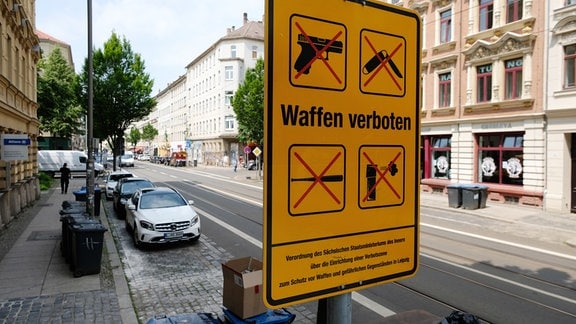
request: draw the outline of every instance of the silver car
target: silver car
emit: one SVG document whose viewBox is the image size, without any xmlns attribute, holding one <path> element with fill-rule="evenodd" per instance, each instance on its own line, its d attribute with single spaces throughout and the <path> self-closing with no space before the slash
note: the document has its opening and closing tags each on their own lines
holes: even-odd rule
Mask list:
<svg viewBox="0 0 576 324">
<path fill-rule="evenodd" d="M 105 183 L 105 191 L 106 199 L 110 201 L 113 197 L 113 192 L 116 185 L 119 179 L 130 177 L 134 177 L 135 176 L 131 173 L 124 171 L 116 171 L 109 174 L 104 181 Z"/>
<path fill-rule="evenodd" d="M 126 203 L 125 208 L 126 212 L 125 223 L 126 228 L 132 235 L 135 246 L 140 247 L 145 244 L 156 244 L 180 241 L 188 241 L 192 242 L 197 241 L 200 237 L 201 233 L 199 216 L 192 207 L 193 202 L 185 200 L 183 196 L 176 190 L 168 187 L 156 187 L 152 188 L 144 188 L 138 189 Z"/>
</svg>

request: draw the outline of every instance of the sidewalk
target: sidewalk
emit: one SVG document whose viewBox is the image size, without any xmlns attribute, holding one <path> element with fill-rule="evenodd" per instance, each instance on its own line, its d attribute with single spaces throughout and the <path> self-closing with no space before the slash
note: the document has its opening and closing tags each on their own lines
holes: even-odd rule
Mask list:
<svg viewBox="0 0 576 324">
<path fill-rule="evenodd" d="M 61 225 L 59 212 L 63 201 L 74 201 L 76 197 L 71 193 L 85 185 L 85 178 L 76 178 L 71 180 L 69 194 L 61 194 L 59 188 L 55 187 L 42 193 L 40 200 L 28 208 L 10 223 L 9 227 L 0 230 L 0 323 L 43 323 L 47 322 L 78 323 L 92 322 L 97 323 L 137 323 L 137 318 L 131 300 L 122 264 L 110 231 L 104 233 L 105 244 L 102 257 L 102 265 L 100 274 L 90 275 L 75 278 L 60 251 Z M 542 238 L 554 244 L 559 248 L 576 248 L 576 238 L 570 233 L 576 233 L 576 214 L 546 213 L 539 209 L 498 203 L 488 202 L 486 208 L 471 210 L 449 208 L 447 195 L 422 193 L 420 197 L 422 209 L 434 209 L 448 212 L 473 216 L 479 221 L 490 223 L 505 224 L 505 230 L 530 239 L 533 237 Z M 240 170 L 236 174 L 227 168 L 213 167 L 202 167 L 193 169 L 202 172 L 208 172 L 257 184 L 262 182 L 255 178 L 257 173 Z M 110 228 L 103 208 L 99 217 L 105 227 Z"/>
<path fill-rule="evenodd" d="M 39 323 L 50 322 L 73 323 L 97 322 L 136 323 L 137 321 L 132 305 L 120 260 L 112 237 L 109 231 L 104 233 L 105 246 L 103 248 L 101 274 L 87 275 L 75 278 L 60 249 L 62 226 L 59 213 L 63 200 L 74 201 L 76 197 L 71 193 L 80 189 L 87 181 L 83 178 L 73 178 L 70 183 L 68 194 L 61 194 L 59 188 L 55 187 L 41 194 L 41 198 L 32 207 L 28 207 L 10 223 L 9 227 L 0 231 L 0 319 L 0 323 Z M 108 228 L 107 217 L 101 212 L 100 218 L 103 225 Z"/>
</svg>

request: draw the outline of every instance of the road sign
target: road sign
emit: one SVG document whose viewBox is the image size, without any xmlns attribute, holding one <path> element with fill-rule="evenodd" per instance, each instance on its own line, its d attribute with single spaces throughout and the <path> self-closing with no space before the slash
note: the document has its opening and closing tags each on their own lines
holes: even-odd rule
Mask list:
<svg viewBox="0 0 576 324">
<path fill-rule="evenodd" d="M 264 276 L 265 304 L 273 308 L 336 295 L 414 275 L 418 265 L 419 195 L 420 35 L 421 21 L 415 12 L 376 1 L 342 1 L 272 0 L 266 2 L 266 91 L 265 128 L 264 261 Z"/>
</svg>

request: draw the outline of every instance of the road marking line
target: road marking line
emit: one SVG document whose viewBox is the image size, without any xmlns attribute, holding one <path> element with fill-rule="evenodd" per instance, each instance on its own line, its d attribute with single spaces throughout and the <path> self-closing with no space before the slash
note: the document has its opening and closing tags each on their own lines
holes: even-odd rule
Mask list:
<svg viewBox="0 0 576 324">
<path fill-rule="evenodd" d="M 424 226 L 440 230 L 458 234 L 465 236 L 471 237 L 488 241 L 529 250 L 542 253 L 551 255 L 563 258 L 576 261 L 576 256 L 569 255 L 552 251 L 525 245 L 488 237 L 480 235 L 468 233 L 456 230 L 446 228 L 434 225 L 420 222 L 421 226 Z"/>
</svg>

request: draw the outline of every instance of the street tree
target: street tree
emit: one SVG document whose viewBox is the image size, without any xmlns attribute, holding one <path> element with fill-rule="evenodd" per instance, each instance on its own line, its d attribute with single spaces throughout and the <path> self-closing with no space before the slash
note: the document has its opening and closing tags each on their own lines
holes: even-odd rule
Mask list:
<svg viewBox="0 0 576 324">
<path fill-rule="evenodd" d="M 145 64 L 140 54 L 134 53 L 129 42 L 124 37 L 120 38 L 114 31 L 111 36 L 104 44 L 103 49 L 93 50 L 93 136 L 106 140 L 113 151 L 115 162 L 116 156 L 124 152 L 124 134 L 133 122 L 139 121 L 149 115 L 156 103 L 151 94 L 153 87 L 153 81 L 145 70 Z M 86 60 L 80 77 L 79 92 L 87 110 L 88 86 L 88 61 Z"/>
<path fill-rule="evenodd" d="M 148 142 L 148 146 L 152 145 L 151 144 L 151 141 L 159 134 L 157 129 L 150 123 L 148 123 L 143 127 L 142 132 L 141 139 Z"/>
<path fill-rule="evenodd" d="M 78 99 L 75 93 L 75 83 L 77 77 L 73 69 L 67 62 L 58 47 L 51 51 L 47 57 L 41 59 L 38 64 L 37 92 L 38 110 L 37 114 L 40 122 L 40 130 L 43 132 L 48 132 L 57 137 L 70 138 L 74 135 L 84 135 L 84 121 L 83 117 L 85 113 L 79 104 Z"/>
<path fill-rule="evenodd" d="M 238 138 L 241 143 L 247 143 L 254 142 L 260 145 L 263 143 L 264 135 L 264 59 L 258 59 L 254 68 L 247 69 L 244 80 L 239 86 L 233 97 L 232 104 L 238 123 Z"/>
<path fill-rule="evenodd" d="M 139 129 L 135 127 L 132 127 L 128 135 L 128 140 L 130 144 L 134 147 L 135 147 L 137 143 L 141 140 L 142 135 Z"/>
</svg>

